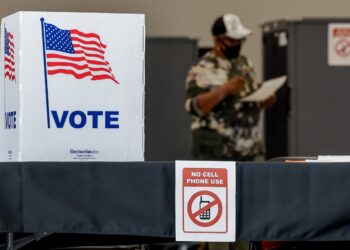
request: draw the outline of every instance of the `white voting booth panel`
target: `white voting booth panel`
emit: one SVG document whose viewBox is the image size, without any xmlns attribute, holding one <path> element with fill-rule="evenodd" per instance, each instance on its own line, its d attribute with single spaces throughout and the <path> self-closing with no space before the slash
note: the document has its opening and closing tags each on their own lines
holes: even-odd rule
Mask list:
<svg viewBox="0 0 350 250">
<path fill-rule="evenodd" d="M 77 160 L 106 161 L 143 161 L 144 150 L 144 15 L 138 14 L 55 13 L 45 12 L 19 12 L 1 20 L 1 57 L 0 72 L 1 78 L 0 101 L 0 161 L 73 161 Z"/>
</svg>

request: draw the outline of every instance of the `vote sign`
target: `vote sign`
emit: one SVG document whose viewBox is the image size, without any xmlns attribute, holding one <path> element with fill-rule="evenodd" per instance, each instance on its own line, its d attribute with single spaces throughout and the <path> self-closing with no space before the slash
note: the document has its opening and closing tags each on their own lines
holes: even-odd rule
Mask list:
<svg viewBox="0 0 350 250">
<path fill-rule="evenodd" d="M 69 13 L 47 12 L 19 12 L 2 19 L 1 25 L 0 74 L 1 81 L 0 96 L 0 156 L 0 161 L 143 161 L 144 143 L 144 76 L 145 24 L 144 15 L 140 14 Z"/>
</svg>

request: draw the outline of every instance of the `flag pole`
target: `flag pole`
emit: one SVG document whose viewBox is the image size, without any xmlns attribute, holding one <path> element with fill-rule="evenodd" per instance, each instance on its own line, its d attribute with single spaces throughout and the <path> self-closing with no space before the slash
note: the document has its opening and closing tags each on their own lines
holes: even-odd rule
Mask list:
<svg viewBox="0 0 350 250">
<path fill-rule="evenodd" d="M 43 53 L 44 67 L 45 85 L 46 101 L 47 119 L 47 125 L 49 129 L 50 127 L 50 111 L 49 104 L 48 87 L 48 83 L 47 70 L 46 53 L 46 42 L 45 31 L 44 22 L 44 18 L 41 18 L 40 21 L 41 21 L 42 35 Z"/>
<path fill-rule="evenodd" d="M 4 78 L 4 86 L 3 84 L 4 88 L 4 115 L 6 120 L 6 114 L 5 116 L 6 112 L 6 88 L 5 83 L 6 85 L 5 69 L 5 47 L 2 48 L 4 48 L 3 52 L 4 51 L 3 57 L 4 63 L 4 73 L 3 71 L 4 75 L 3 74 Z M 6 46 L 6 42 L 5 41 L 7 33 L 6 26 L 5 22 L 4 24 L 4 46 Z M 6 129 L 6 121 L 4 124 L 4 125 Z"/>
</svg>

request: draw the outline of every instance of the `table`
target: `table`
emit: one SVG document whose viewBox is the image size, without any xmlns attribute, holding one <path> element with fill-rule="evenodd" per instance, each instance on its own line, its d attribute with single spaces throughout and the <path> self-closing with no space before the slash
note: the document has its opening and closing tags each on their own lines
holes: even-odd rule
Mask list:
<svg viewBox="0 0 350 250">
<path fill-rule="evenodd" d="M 116 235 L 124 237 L 143 237 L 158 240 L 175 238 L 175 162 L 73 162 L 24 162 L 22 163 L 0 163 L 0 233 L 37 233 L 41 232 L 52 233 L 108 235 Z M 280 163 L 276 162 L 248 163 L 238 162 L 237 167 L 237 239 L 248 240 L 346 241 L 350 239 L 350 163 Z"/>
</svg>

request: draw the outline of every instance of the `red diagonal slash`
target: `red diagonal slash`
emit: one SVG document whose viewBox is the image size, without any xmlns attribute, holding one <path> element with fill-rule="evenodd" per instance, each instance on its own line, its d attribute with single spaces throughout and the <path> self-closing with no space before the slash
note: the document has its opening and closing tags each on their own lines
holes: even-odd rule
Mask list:
<svg viewBox="0 0 350 250">
<path fill-rule="evenodd" d="M 198 216 L 207 210 L 214 206 L 218 204 L 220 202 L 217 200 L 215 200 L 211 202 L 196 212 L 192 214 L 193 217 L 197 217 Z"/>
<path fill-rule="evenodd" d="M 222 215 L 222 203 L 218 196 L 214 193 L 210 191 L 205 190 L 197 192 L 193 195 L 192 196 L 188 202 L 187 207 L 187 211 L 190 218 L 196 225 L 203 227 L 209 227 L 217 223 L 221 217 Z M 200 195 L 205 195 L 210 196 L 214 200 L 208 204 L 194 213 L 192 211 L 192 206 L 197 197 L 202 196 Z M 199 221 L 196 217 L 202 213 L 215 205 L 219 206 L 218 207 L 218 211 L 216 216 L 211 220 L 207 222 L 203 222 Z"/>
</svg>

